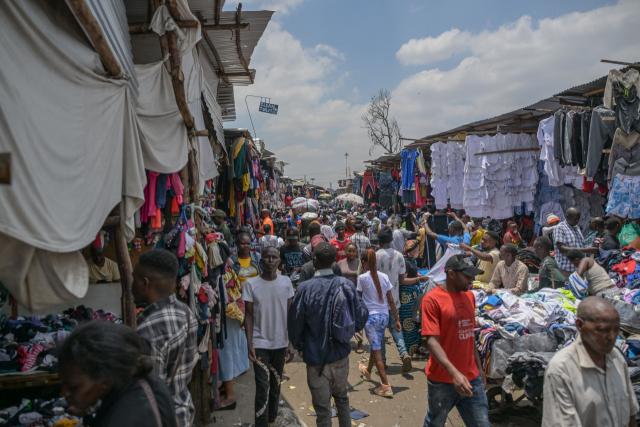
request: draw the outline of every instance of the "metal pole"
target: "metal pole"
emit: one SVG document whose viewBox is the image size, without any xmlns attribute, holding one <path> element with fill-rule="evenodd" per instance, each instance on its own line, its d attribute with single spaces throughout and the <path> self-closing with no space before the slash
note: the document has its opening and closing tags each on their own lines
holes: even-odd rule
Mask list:
<svg viewBox="0 0 640 427">
<path fill-rule="evenodd" d="M 251 95 L 247 95 L 245 98 L 245 102 L 252 126 L 252 127 L 254 131 L 254 137 L 258 138 L 257 137 L 255 129 L 250 112 L 247 101 L 248 96 L 249 97 L 254 97 L 262 99 L 269 99 L 270 102 L 270 98 L 259 96 Z"/>
</svg>

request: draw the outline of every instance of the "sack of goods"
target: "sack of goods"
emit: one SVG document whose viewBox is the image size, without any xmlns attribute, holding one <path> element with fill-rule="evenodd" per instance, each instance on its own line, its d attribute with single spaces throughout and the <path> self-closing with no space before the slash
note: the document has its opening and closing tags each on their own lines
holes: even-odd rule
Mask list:
<svg viewBox="0 0 640 427">
<path fill-rule="evenodd" d="M 317 212 L 320 205 L 318 201 L 314 199 L 309 199 L 300 197 L 293 200 L 291 206 L 294 209 L 298 212 Z"/>
</svg>

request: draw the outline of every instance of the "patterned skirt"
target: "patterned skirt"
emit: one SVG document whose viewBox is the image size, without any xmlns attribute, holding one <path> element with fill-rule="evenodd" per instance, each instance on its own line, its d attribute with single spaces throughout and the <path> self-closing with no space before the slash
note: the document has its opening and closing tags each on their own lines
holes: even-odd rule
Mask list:
<svg viewBox="0 0 640 427">
<path fill-rule="evenodd" d="M 409 354 L 412 355 L 417 352 L 421 341 L 421 335 L 419 326 L 412 320 L 413 314 L 413 306 L 420 293 L 420 285 L 404 285 L 400 287 L 400 299 L 401 305 L 399 308 L 399 314 L 405 346 Z"/>
</svg>

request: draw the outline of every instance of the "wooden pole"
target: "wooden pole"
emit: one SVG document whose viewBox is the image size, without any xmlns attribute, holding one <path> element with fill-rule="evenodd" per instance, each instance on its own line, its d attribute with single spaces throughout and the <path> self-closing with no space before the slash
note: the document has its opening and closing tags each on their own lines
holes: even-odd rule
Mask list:
<svg viewBox="0 0 640 427">
<path fill-rule="evenodd" d="M 640 63 L 633 63 L 625 62 L 615 61 L 603 59 L 600 61 L 603 63 L 610 63 L 612 64 L 623 65 L 638 68 L 640 68 Z"/>
<path fill-rule="evenodd" d="M 0 153 L 0 184 L 11 184 L 11 153 Z"/>
<path fill-rule="evenodd" d="M 238 56 L 246 72 L 249 73 L 249 78 L 252 85 L 254 82 L 247 63 L 243 55 L 241 47 L 240 34 L 240 30 L 235 30 L 236 40 L 236 45 Z M 237 10 L 236 19 L 236 24 L 239 25 L 241 24 L 241 17 L 242 3 L 239 3 Z"/>
<path fill-rule="evenodd" d="M 67 0 L 68 4 L 96 50 L 109 74 L 113 77 L 118 78 L 122 78 L 122 71 L 119 63 L 110 48 L 107 42 L 103 32 L 100 26 L 91 12 L 85 0 Z"/>
<path fill-rule="evenodd" d="M 166 58 L 169 53 L 169 49 L 168 44 L 167 35 L 166 33 L 159 37 L 161 47 L 161 51 L 163 59 Z M 150 0 L 151 16 L 153 16 L 156 10 L 159 6 L 158 0 Z M 164 64 L 167 71 L 171 72 L 171 68 L 170 64 L 167 59 Z"/>
<path fill-rule="evenodd" d="M 174 31 L 170 31 L 166 32 L 169 48 L 172 82 L 178 107 L 180 112 L 183 117 L 186 126 L 188 130 L 194 128 L 194 119 L 189 110 L 186 99 L 186 95 L 183 81 L 184 79 L 180 66 L 180 59 L 177 42 L 177 38 Z"/>
<path fill-rule="evenodd" d="M 111 227 L 114 237 L 114 244 L 121 278 L 122 288 L 122 315 L 124 324 L 136 329 L 137 325 L 135 304 L 133 299 L 132 290 L 133 279 L 132 274 L 133 270 L 127 244 L 119 224 Z"/>
</svg>

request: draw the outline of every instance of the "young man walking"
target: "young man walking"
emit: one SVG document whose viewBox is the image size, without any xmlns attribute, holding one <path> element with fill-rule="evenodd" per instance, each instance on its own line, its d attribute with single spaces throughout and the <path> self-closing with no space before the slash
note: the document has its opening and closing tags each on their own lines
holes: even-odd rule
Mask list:
<svg viewBox="0 0 640 427">
<path fill-rule="evenodd" d="M 285 363 L 292 362 L 294 355 L 293 349 L 289 344 L 287 329 L 287 314 L 294 292 L 292 284 L 289 277 L 277 274 L 280 258 L 279 250 L 274 247 L 264 247 L 260 262 L 264 272 L 260 275 L 249 279 L 244 283 L 242 298 L 245 302 L 245 331 L 247 338 L 249 360 L 253 361 L 256 386 L 255 403 L 255 427 L 267 427 L 276 421 L 280 393 L 281 379 Z"/>
<path fill-rule="evenodd" d="M 187 305 L 177 300 L 175 293 L 176 281 L 179 269 L 178 259 L 169 251 L 162 249 L 157 249 L 142 254 L 133 272 L 133 281 L 132 292 L 136 304 L 148 304 L 147 308 L 139 314 L 137 321 L 137 332 L 146 342 L 154 367 L 154 372 L 166 383 L 175 403 L 175 410 L 179 427 L 185 427 L 193 425 L 195 414 L 195 408 L 191 396 L 187 387 L 191 379 L 193 368 L 198 361 L 197 352 L 197 338 L 198 320 Z"/>
<path fill-rule="evenodd" d="M 474 328 L 475 297 L 469 290 L 475 276 L 483 273 L 464 255 L 454 255 L 445 264 L 446 282 L 428 293 L 423 299 L 421 307 L 422 315 L 422 335 L 426 337 L 430 355 L 426 371 L 428 382 L 428 410 L 423 427 L 444 427 L 449 413 L 455 405 L 466 426 L 489 427 L 488 404 L 485 392 L 486 379 L 475 343 Z"/>
<path fill-rule="evenodd" d="M 329 243 L 324 242 L 317 245 L 313 253 L 313 261 L 316 272 L 314 277 L 300 284 L 289 309 L 288 322 L 289 339 L 307 366 L 307 381 L 312 397 L 312 402 L 317 415 L 316 422 L 318 427 L 332 427 L 331 397 L 335 402 L 338 415 L 339 427 L 351 427 L 351 421 L 349 399 L 347 391 L 348 385 L 350 344 L 335 340 L 330 336 L 333 313 L 334 296 L 338 287 L 342 286 L 346 304 L 349 304 L 349 311 L 355 315 L 355 331 L 362 331 L 368 319 L 368 311 L 361 297 L 357 294 L 355 285 L 349 280 L 335 275 L 331 269 L 336 257 L 336 249 Z"/>
<path fill-rule="evenodd" d="M 393 239 L 393 231 L 387 226 L 383 226 L 379 232 L 378 237 L 380 248 L 376 253 L 376 257 L 377 271 L 381 272 L 387 275 L 393 287 L 391 291 L 393 296 L 395 307 L 401 307 L 400 295 L 399 288 L 404 285 L 404 276 L 406 272 L 406 268 L 404 258 L 401 252 L 394 250 L 391 246 Z M 396 320 L 393 312 L 389 309 L 389 320 L 388 327 L 398 350 L 399 355 L 402 361 L 402 372 L 410 372 L 412 368 L 411 358 L 406 348 L 402 331 L 396 331 L 394 326 Z M 382 358 L 386 365 L 386 345 L 383 340 L 382 347 Z"/>
</svg>

